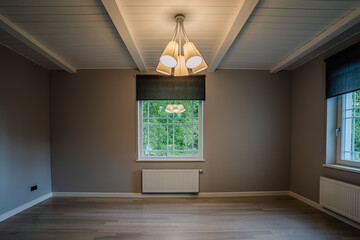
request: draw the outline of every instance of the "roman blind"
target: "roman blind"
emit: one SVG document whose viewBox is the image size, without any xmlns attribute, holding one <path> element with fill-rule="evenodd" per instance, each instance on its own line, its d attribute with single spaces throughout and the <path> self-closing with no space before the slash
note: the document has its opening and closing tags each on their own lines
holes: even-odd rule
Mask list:
<svg viewBox="0 0 360 240">
<path fill-rule="evenodd" d="M 154 75 L 136 75 L 136 101 L 149 100 L 205 100 L 205 75 L 192 76 L 182 77 L 164 76 Z"/>
<path fill-rule="evenodd" d="M 360 90 L 360 42 L 354 45 L 326 59 L 325 58 L 326 66 L 326 98 L 329 98 L 347 93 L 358 90 Z"/>
</svg>

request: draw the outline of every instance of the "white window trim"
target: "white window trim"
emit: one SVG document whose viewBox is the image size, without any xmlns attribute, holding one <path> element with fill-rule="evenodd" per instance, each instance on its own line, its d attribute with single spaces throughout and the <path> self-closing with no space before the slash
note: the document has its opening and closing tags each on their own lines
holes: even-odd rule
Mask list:
<svg viewBox="0 0 360 240">
<path fill-rule="evenodd" d="M 154 157 L 147 157 L 141 156 L 143 143 L 142 132 L 143 127 L 142 124 L 142 101 L 139 101 L 138 104 L 138 158 L 135 162 L 204 162 L 203 155 L 203 101 L 199 101 L 199 156 L 195 157 L 162 157 L 158 156 Z"/>
<path fill-rule="evenodd" d="M 341 149 L 342 151 L 342 145 L 344 144 L 343 139 L 342 119 L 343 117 L 343 101 L 344 95 L 341 95 L 337 97 L 337 124 L 336 128 L 340 128 L 340 133 L 336 140 L 336 165 L 348 167 L 353 168 L 360 168 L 360 162 L 342 159 L 342 154 Z"/>
</svg>

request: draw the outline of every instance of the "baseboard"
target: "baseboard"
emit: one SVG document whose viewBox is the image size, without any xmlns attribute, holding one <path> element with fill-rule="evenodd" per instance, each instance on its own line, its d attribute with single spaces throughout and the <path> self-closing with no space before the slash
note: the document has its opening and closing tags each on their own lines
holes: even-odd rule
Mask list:
<svg viewBox="0 0 360 240">
<path fill-rule="evenodd" d="M 0 222 L 1 222 L 23 211 L 45 200 L 53 196 L 52 192 L 47 194 L 42 196 L 29 202 L 22 205 L 5 213 L 0 215 Z"/>
<path fill-rule="evenodd" d="M 53 197 L 114 197 L 135 198 L 147 198 L 170 197 L 195 197 L 193 196 L 202 197 L 232 197 L 255 196 L 280 196 L 289 195 L 289 191 L 260 191 L 256 192 L 201 192 L 197 195 L 193 194 L 153 194 L 131 193 L 118 193 L 96 192 L 53 192 Z"/>
<path fill-rule="evenodd" d="M 317 209 L 322 211 L 323 209 L 321 205 L 320 204 L 313 201 L 294 192 L 290 191 L 289 190 L 289 195 L 307 204 L 308 205 L 309 205 Z"/>
<path fill-rule="evenodd" d="M 291 191 L 289 191 L 289 195 L 321 211 L 341 221 L 354 227 L 358 229 L 360 229 L 360 224 L 357 223 L 349 219 L 338 214 L 327 209 L 322 207 L 320 204 L 313 201 L 309 199 Z"/>
<path fill-rule="evenodd" d="M 53 197 L 122 197 L 127 198 L 140 197 L 141 195 L 141 193 L 124 193 L 106 192 L 53 192 Z"/>
</svg>

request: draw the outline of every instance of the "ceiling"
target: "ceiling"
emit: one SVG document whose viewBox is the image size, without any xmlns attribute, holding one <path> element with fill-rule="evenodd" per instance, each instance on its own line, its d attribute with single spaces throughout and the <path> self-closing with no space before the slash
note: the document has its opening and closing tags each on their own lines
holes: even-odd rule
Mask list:
<svg viewBox="0 0 360 240">
<path fill-rule="evenodd" d="M 73 73 L 77 69 L 108 69 L 135 68 L 143 69 L 156 67 L 160 56 L 171 36 L 175 27 L 174 16 L 180 12 L 186 16 L 184 24 L 189 39 L 194 42 L 208 64 L 214 69 L 261 69 L 274 70 L 291 69 L 298 62 L 337 36 L 360 22 L 360 0 L 199 0 L 104 0 L 104 6 L 102 0 L 0 0 L 0 43 L 27 57 L 48 69 L 63 69 Z M 119 11 L 115 13 L 113 7 L 109 9 L 104 7 L 106 1 L 116 1 Z"/>
</svg>

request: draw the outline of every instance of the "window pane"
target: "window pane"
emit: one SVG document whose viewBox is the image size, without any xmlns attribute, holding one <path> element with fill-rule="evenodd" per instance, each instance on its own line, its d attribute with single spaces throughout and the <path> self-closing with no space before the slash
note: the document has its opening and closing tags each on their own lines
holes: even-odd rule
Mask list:
<svg viewBox="0 0 360 240">
<path fill-rule="evenodd" d="M 167 112 L 166 114 L 165 109 L 167 105 L 167 101 L 146 101 L 148 102 L 150 107 L 149 108 L 149 117 L 167 117 Z"/>
<path fill-rule="evenodd" d="M 147 155 L 150 157 L 163 156 L 167 156 L 167 151 L 148 151 L 149 154 Z"/>
<path fill-rule="evenodd" d="M 355 161 L 359 161 L 360 147 L 360 91 L 359 91 L 343 95 L 343 106 L 342 129 L 342 136 L 341 155 L 343 160 Z"/>
<path fill-rule="evenodd" d="M 355 109 L 355 116 L 360 117 L 360 107 L 359 109 Z M 360 97 L 360 94 L 359 95 Z"/>
<path fill-rule="evenodd" d="M 355 118 L 354 121 L 355 119 L 355 123 L 354 140 L 354 152 L 360 152 L 360 118 Z"/>
<path fill-rule="evenodd" d="M 197 118 L 199 117 L 199 101 L 195 101 L 193 102 L 194 106 L 194 117 Z"/>
<path fill-rule="evenodd" d="M 193 153 L 196 155 L 198 154 L 199 144 L 199 126 L 194 126 L 194 142 L 193 147 L 194 151 L 197 151 L 197 154 Z"/>
<path fill-rule="evenodd" d="M 175 150 L 192 150 L 192 126 L 190 125 L 176 125 L 174 126 L 175 132 Z"/>
<path fill-rule="evenodd" d="M 143 117 L 148 117 L 148 103 L 149 105 L 148 101 L 143 101 L 142 104 L 143 107 L 142 108 L 143 112 L 142 110 Z"/>
<path fill-rule="evenodd" d="M 149 128 L 149 145 L 148 149 L 151 150 L 166 150 L 167 136 L 167 134 L 166 125 L 150 125 Z"/>
<path fill-rule="evenodd" d="M 143 124 L 143 135 L 142 133 L 143 139 L 143 153 L 146 157 L 148 153 L 145 151 L 149 150 L 148 147 L 149 147 L 148 143 L 149 145 L 148 140 L 148 125 Z"/>
<path fill-rule="evenodd" d="M 174 121 L 175 125 L 178 124 L 191 124 L 193 123 L 193 119 L 191 118 L 176 119 L 175 117 Z"/>
<path fill-rule="evenodd" d="M 177 101 L 142 101 L 142 133 L 143 143 L 141 147 L 142 149 L 142 156 L 147 157 L 199 157 L 199 101 Z M 170 114 L 165 112 L 167 104 L 182 104 L 186 108 L 184 112 L 177 114 Z"/>
<path fill-rule="evenodd" d="M 345 128 L 344 145 L 344 150 L 347 151 L 351 151 L 352 139 L 352 119 L 347 119 L 343 122 L 345 122 Z"/>
<path fill-rule="evenodd" d="M 165 118 L 149 118 L 149 123 L 155 125 L 153 124 L 157 125 L 161 124 L 166 125 L 167 123 L 167 119 Z M 146 120 L 147 122 L 147 119 Z"/>
</svg>

